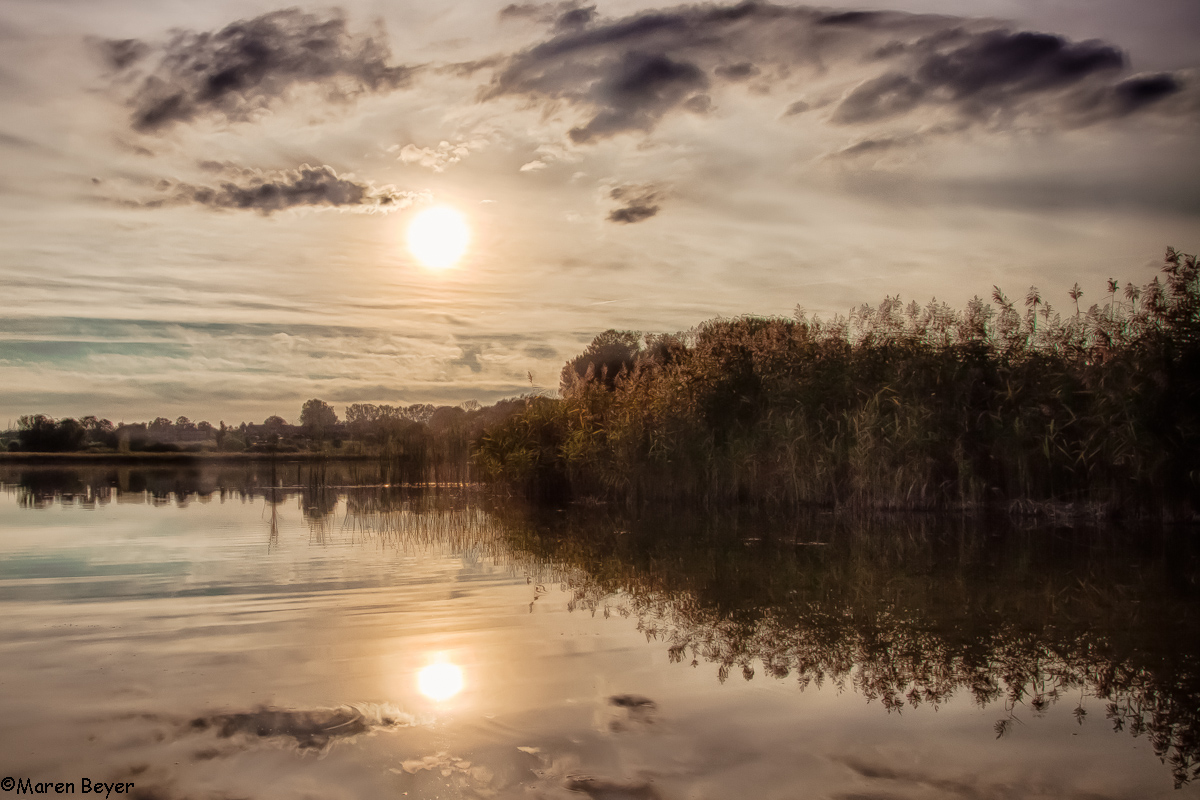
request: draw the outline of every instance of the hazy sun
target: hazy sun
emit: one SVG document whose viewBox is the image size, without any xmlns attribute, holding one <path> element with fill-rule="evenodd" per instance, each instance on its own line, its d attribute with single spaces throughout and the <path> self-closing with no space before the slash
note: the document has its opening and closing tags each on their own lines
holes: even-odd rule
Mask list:
<svg viewBox="0 0 1200 800">
<path fill-rule="evenodd" d="M 458 262 L 465 252 L 470 240 L 470 231 L 463 216 L 454 209 L 442 205 L 420 211 L 409 224 L 407 235 L 407 240 L 410 251 L 425 266 L 438 269 L 448 268 Z"/>
<path fill-rule="evenodd" d="M 457 694 L 463 687 L 463 677 L 462 670 L 456 665 L 443 661 L 439 661 L 423 668 L 418 674 L 418 687 L 421 693 L 430 698 L 437 701 L 443 701 Z"/>
</svg>

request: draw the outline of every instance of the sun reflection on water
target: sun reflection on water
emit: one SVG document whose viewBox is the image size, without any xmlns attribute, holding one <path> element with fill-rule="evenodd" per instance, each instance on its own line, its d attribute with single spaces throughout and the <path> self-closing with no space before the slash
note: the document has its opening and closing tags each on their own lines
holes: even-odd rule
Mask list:
<svg viewBox="0 0 1200 800">
<path fill-rule="evenodd" d="M 420 670 L 418 674 L 418 689 L 425 696 L 436 701 L 444 701 L 458 694 L 463 689 L 463 673 L 459 666 L 439 658 L 438 660 Z"/>
</svg>

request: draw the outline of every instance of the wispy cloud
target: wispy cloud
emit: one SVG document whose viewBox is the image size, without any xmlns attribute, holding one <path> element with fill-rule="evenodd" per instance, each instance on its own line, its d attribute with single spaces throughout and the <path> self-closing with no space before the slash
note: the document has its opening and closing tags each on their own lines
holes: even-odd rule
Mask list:
<svg viewBox="0 0 1200 800">
<path fill-rule="evenodd" d="M 440 173 L 449 167 L 460 162 L 472 153 L 487 146 L 487 141 L 482 139 L 473 139 L 454 143 L 442 141 L 436 146 L 419 147 L 413 143 L 405 144 L 402 148 L 396 144 L 388 150 L 392 152 L 399 151 L 398 160 L 406 164 L 416 164 Z"/>
</svg>

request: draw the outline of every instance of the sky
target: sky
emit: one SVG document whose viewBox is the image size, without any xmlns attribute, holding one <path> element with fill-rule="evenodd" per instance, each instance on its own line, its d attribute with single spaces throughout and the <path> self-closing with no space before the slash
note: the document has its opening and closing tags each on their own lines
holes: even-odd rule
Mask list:
<svg viewBox="0 0 1200 800">
<path fill-rule="evenodd" d="M 334 405 L 487 402 L 532 391 L 555 392 L 561 365 L 605 329 L 672 332 L 735 315 L 839 314 L 889 296 L 959 305 L 998 286 L 1012 296 L 1034 287 L 1062 310 L 1076 281 L 1088 302 L 1103 302 L 1107 278 L 1144 283 L 1152 277 L 1166 247 L 1200 251 L 1200 5 L 1193 0 L 882 0 L 873 4 L 721 4 L 437 2 L 366 0 L 303 7 L 256 0 L 0 0 L 0 424 L 31 413 L 136 421 L 161 416 L 239 422 L 278 414 L 295 422 L 305 399 L 318 397 Z M 426 267 L 407 248 L 406 230 L 422 209 L 456 209 L 472 236 L 463 258 L 448 268 Z"/>
</svg>

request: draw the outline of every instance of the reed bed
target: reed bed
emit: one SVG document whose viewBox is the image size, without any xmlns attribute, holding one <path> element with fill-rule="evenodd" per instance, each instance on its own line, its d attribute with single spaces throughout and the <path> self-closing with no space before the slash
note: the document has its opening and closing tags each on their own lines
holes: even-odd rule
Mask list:
<svg viewBox="0 0 1200 800">
<path fill-rule="evenodd" d="M 608 331 L 563 368 L 562 398 L 530 397 L 517 413 L 488 428 L 476 441 L 474 457 L 480 475 L 536 498 L 595 497 L 634 503 L 661 501 L 711 506 L 738 503 L 901 509 L 1004 507 L 1018 512 L 1068 508 L 1070 513 L 1194 516 L 1200 508 L 1200 284 L 1196 257 L 1168 249 L 1162 274 L 1141 288 L 1110 281 L 1106 298 L 1084 310 L 1078 285 L 1069 293 L 1072 305 L 1060 313 L 1033 287 L 1022 300 L 1011 300 L 997 287 L 989 304 L 977 296 L 963 310 L 933 301 L 923 307 L 893 297 L 828 321 L 798 311 L 794 318 L 744 317 L 709 321 L 686 333 L 663 335 Z"/>
</svg>

